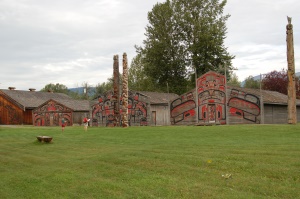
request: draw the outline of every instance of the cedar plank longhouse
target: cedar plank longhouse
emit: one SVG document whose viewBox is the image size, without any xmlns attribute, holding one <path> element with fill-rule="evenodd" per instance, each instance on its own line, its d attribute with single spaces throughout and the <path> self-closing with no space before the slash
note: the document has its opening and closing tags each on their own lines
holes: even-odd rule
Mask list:
<svg viewBox="0 0 300 199">
<path fill-rule="evenodd" d="M 0 89 L 0 125 L 37 125 L 42 123 L 34 123 L 33 118 L 33 114 L 34 110 L 48 101 L 52 99 L 52 102 L 59 103 L 62 107 L 66 107 L 70 109 L 72 113 L 71 116 L 72 120 L 68 125 L 77 123 L 81 124 L 82 118 L 88 115 L 90 107 L 88 101 L 84 100 L 75 100 L 65 94 L 61 93 L 35 91 L 35 89 L 30 89 L 30 91 L 25 91 L 17 90 L 13 87 L 9 87 L 9 89 Z M 59 125 L 59 123 L 44 123 L 44 125 Z M 59 112 L 59 110 L 52 110 L 53 114 L 55 112 Z M 49 114 L 52 111 L 48 111 Z M 48 110 L 43 110 L 46 112 Z M 51 115 L 48 116 L 51 117 Z M 50 120 L 51 119 L 45 119 Z"/>
</svg>

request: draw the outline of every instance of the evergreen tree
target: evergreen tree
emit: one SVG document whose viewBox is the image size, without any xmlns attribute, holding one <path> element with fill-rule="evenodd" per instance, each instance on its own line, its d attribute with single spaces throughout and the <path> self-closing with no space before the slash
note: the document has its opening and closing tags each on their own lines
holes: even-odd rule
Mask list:
<svg viewBox="0 0 300 199">
<path fill-rule="evenodd" d="M 258 80 L 254 80 L 253 76 L 250 76 L 246 78 L 245 81 L 244 87 L 247 88 L 259 89 L 260 87 L 260 81 Z"/>
<path fill-rule="evenodd" d="M 241 87 L 241 83 L 238 78 L 238 77 L 235 73 L 231 73 L 230 78 L 230 79 L 227 83 L 227 85 L 231 86 L 240 87 Z"/>
</svg>

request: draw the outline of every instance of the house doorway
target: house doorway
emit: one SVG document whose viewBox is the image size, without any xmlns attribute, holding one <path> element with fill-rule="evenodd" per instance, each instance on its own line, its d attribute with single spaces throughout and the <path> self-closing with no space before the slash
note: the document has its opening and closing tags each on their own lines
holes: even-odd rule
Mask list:
<svg viewBox="0 0 300 199">
<path fill-rule="evenodd" d="M 209 104 L 208 107 L 208 119 L 209 123 L 215 123 L 216 121 L 216 108 L 215 104 Z"/>
<path fill-rule="evenodd" d="M 151 116 L 152 120 L 151 122 L 153 126 L 154 124 L 156 127 L 156 111 L 152 111 L 152 118 Z"/>
</svg>

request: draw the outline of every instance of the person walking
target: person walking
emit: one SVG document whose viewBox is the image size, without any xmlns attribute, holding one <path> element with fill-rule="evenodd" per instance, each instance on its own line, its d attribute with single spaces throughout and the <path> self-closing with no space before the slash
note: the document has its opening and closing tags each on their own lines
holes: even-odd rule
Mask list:
<svg viewBox="0 0 300 199">
<path fill-rule="evenodd" d="M 62 132 L 64 132 L 64 130 L 66 123 L 63 117 L 61 121 Z"/>
<path fill-rule="evenodd" d="M 86 133 L 88 128 L 88 122 L 91 120 L 86 117 L 83 119 L 84 129 Z"/>
</svg>

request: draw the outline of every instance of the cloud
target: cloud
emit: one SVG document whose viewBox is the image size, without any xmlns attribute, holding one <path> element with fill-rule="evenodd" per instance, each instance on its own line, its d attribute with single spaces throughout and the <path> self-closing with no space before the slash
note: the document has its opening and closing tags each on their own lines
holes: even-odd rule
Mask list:
<svg viewBox="0 0 300 199">
<path fill-rule="evenodd" d="M 236 56 L 236 58 L 233 62 L 234 67 L 239 69 L 235 72 L 241 81 L 250 75 L 254 76 L 276 70 L 280 70 L 283 68 L 287 68 L 286 53 L 286 34 L 287 16 L 293 17 L 292 24 L 298 24 L 299 22 L 300 14 L 297 8 L 299 7 L 300 2 L 295 0 L 279 1 L 281 0 L 266 0 L 262 1 L 258 0 L 245 0 L 241 1 L 237 0 L 229 0 L 224 13 L 232 14 L 227 23 L 228 32 L 225 44 L 228 48 L 229 52 Z M 294 26 L 294 41 L 295 41 L 299 38 L 300 26 Z M 299 59 L 298 53 L 295 53 L 296 67 L 296 71 L 298 71 Z M 299 48 L 298 42 L 294 42 L 295 45 L 295 52 L 298 52 Z"/>
<path fill-rule="evenodd" d="M 28 0 L 19 1 L 15 0 L 4 0 L 0 2 L 0 41 L 1 45 L 0 50 L 0 62 L 5 74 L 1 75 L 1 87 L 6 88 L 9 86 L 14 86 L 18 89 L 25 89 L 32 87 L 39 89 L 43 88 L 47 83 L 64 83 L 70 87 L 85 81 L 95 85 L 105 81 L 112 75 L 113 55 L 118 54 L 121 56 L 123 52 L 127 52 L 129 60 L 132 59 L 135 53 L 134 44 L 140 45 L 144 37 L 144 28 L 147 22 L 147 13 L 157 1 L 147 1 L 147 3 L 135 0 L 128 1 L 106 0 L 89 0 L 85 1 L 73 0 L 59 0 L 50 1 Z"/>
<path fill-rule="evenodd" d="M 165 2 L 163 1 L 149 0 L 145 1 L 137 0 L 129 0 L 125 1 L 117 0 L 54 0 L 50 1 L 30 0 L 0 0 L 0 64 L 2 72 L 0 74 L 0 88 L 6 88 L 10 86 L 26 90 L 33 87 L 39 90 L 49 83 L 61 83 L 70 88 L 85 82 L 94 85 L 104 82 L 112 76 L 113 55 L 119 54 L 120 62 L 120 71 L 122 71 L 121 62 L 123 52 L 127 53 L 129 63 L 136 54 L 134 45 L 142 45 L 146 26 L 148 22 L 147 14 L 157 2 Z M 299 2 L 295 0 L 288 0 L 284 1 L 278 0 L 229 0 L 226 5 L 224 13 L 232 14 L 227 23 L 228 31 L 225 45 L 231 54 L 236 56 L 232 65 L 240 70 L 235 71 L 241 80 L 250 75 L 255 75 L 286 67 L 286 58 L 285 27 L 287 23 L 286 16 L 291 16 L 294 27 L 295 53 L 296 66 L 299 65 L 299 27 L 300 12 L 298 12 Z"/>
</svg>

